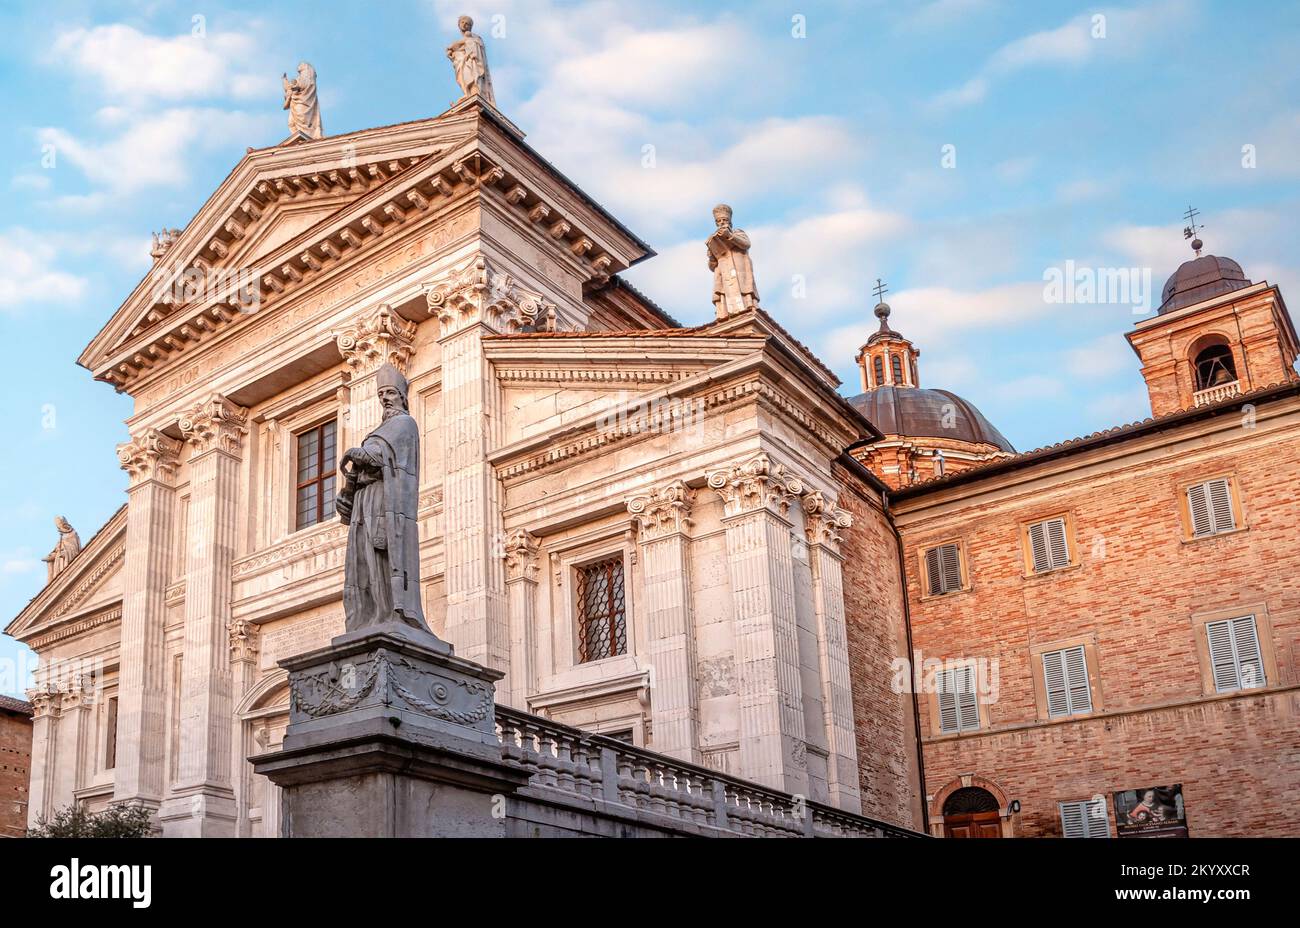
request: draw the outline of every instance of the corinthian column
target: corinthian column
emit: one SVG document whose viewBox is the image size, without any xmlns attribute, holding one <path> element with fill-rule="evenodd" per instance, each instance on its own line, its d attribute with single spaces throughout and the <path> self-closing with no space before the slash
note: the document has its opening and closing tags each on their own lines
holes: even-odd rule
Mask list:
<svg viewBox="0 0 1300 928">
<path fill-rule="evenodd" d="M 638 524 L 648 635 L 648 649 L 651 667 L 652 749 L 686 761 L 698 763 L 701 759 L 698 734 L 699 712 L 696 679 L 696 652 L 693 614 L 691 605 L 688 532 L 694 493 L 683 481 L 675 480 L 646 495 L 628 499 L 626 506 Z"/>
<path fill-rule="evenodd" d="M 160 813 L 165 834 L 184 836 L 233 836 L 235 825 L 235 803 L 231 780 L 232 679 L 227 629 L 230 620 L 231 564 L 235 555 L 239 469 L 247 412 L 220 395 L 212 395 L 180 419 L 180 427 L 192 450 L 188 463 L 190 494 L 187 530 L 185 621 L 179 725 L 180 751 L 176 789 Z"/>
<path fill-rule="evenodd" d="M 256 681 L 258 656 L 260 649 L 260 630 L 257 625 L 242 619 L 235 619 L 228 625 L 232 685 L 232 706 L 238 706 Z M 231 742 L 236 748 L 231 752 L 232 774 L 238 811 L 236 832 L 238 837 L 248 837 L 251 833 L 247 814 L 253 767 L 246 760 L 243 741 L 243 720 L 232 710 L 231 721 Z"/>
<path fill-rule="evenodd" d="M 497 684 L 500 700 L 512 707 L 527 711 L 527 695 L 535 684 L 535 611 L 539 568 L 538 539 L 521 528 L 510 534 L 506 541 L 504 554 L 510 626 L 509 670 L 506 677 Z"/>
<path fill-rule="evenodd" d="M 61 709 L 62 693 L 55 685 L 46 684 L 26 691 L 26 697 L 33 707 L 33 723 L 27 822 L 29 827 L 35 827 L 41 818 L 48 818 L 54 810 L 54 779 L 59 760 L 57 750 L 58 723 Z"/>
<path fill-rule="evenodd" d="M 165 619 L 165 591 L 168 584 L 175 503 L 174 482 L 181 443 L 151 428 L 118 447 L 119 462 L 130 478 L 123 577 L 123 611 L 121 623 L 117 762 L 114 773 L 114 803 L 140 803 L 156 809 L 163 795 L 165 767 L 165 660 L 163 630 Z"/>
<path fill-rule="evenodd" d="M 828 786 L 831 803 L 846 811 L 861 813 L 861 804 L 842 581 L 842 560 L 839 548 L 841 531 L 851 526 L 851 515 L 824 498 L 820 492 L 811 492 L 802 499 L 813 586 L 814 606 L 817 622 L 818 654 L 828 756 Z"/>
<path fill-rule="evenodd" d="M 790 521 L 786 518 L 790 506 L 804 487 L 790 474 L 762 453 L 739 465 L 709 473 L 708 485 L 722 497 L 734 610 L 736 662 L 740 720 L 739 753 L 740 775 L 777 789 L 806 796 L 808 792 L 805 731 L 799 662 Z"/>
<path fill-rule="evenodd" d="M 385 363 L 390 363 L 405 375 L 413 349 L 413 340 L 418 326 L 394 312 L 389 305 L 384 304 L 362 314 L 343 330 L 334 333 L 336 345 L 352 373 L 349 388 L 350 401 L 346 436 L 340 436 L 339 448 L 347 448 L 356 445 L 382 421 L 382 409 L 373 380 L 378 370 Z"/>
</svg>

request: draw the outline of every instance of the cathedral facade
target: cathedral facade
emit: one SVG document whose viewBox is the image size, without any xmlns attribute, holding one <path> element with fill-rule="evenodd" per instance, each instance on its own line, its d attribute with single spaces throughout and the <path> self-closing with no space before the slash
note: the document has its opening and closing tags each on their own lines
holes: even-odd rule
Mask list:
<svg viewBox="0 0 1300 928">
<path fill-rule="evenodd" d="M 530 147 L 494 105 L 490 83 L 471 55 L 456 71 L 467 96 L 440 117 L 322 138 L 312 72 L 285 86 L 291 138 L 245 156 L 187 226 L 156 239 L 153 268 L 78 359 L 95 377 L 135 400 L 117 456 L 128 480 L 127 502 L 83 547 L 63 521 L 48 584 L 5 630 L 38 652 L 28 817 L 32 823 L 69 804 L 144 803 L 168 836 L 277 836 L 280 798 L 249 760 L 279 749 L 291 696 L 280 660 L 318 648 L 343 631 L 345 528 L 336 518 L 337 461 L 381 420 L 375 378 L 389 363 L 404 374 L 421 440 L 418 581 L 429 626 L 464 657 L 502 672 L 497 702 L 848 811 L 943 836 L 1097 835 L 1176 819 L 1195 834 L 1286 833 L 1296 812 L 1268 801 L 1299 786 L 1300 593 L 1291 568 L 1300 412 L 1295 332 L 1277 287 L 1249 281 L 1234 261 L 1197 257 L 1171 277 L 1160 312 L 1128 334 L 1152 394 L 1152 420 L 1022 454 L 966 399 L 922 385 L 919 352 L 878 304 L 879 329 L 858 352 L 861 392 L 847 398 L 833 372 L 761 309 L 746 237 L 721 205 L 708 246 L 716 320 L 685 328 L 618 276 L 654 252 Z"/>
</svg>

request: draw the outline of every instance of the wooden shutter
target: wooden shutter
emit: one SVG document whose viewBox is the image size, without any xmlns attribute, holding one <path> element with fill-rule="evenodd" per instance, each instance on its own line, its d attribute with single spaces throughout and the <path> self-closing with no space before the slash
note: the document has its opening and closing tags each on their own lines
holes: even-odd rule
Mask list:
<svg viewBox="0 0 1300 928">
<path fill-rule="evenodd" d="M 1068 838 L 1106 838 L 1110 836 L 1108 810 L 1103 799 L 1099 798 L 1092 800 L 1083 800 L 1059 803 L 1063 837 Z"/>
<path fill-rule="evenodd" d="M 958 710 L 954 671 L 950 669 L 939 672 L 938 698 L 941 733 L 951 733 L 960 731 L 960 718 Z"/>
<path fill-rule="evenodd" d="M 1043 572 L 1070 565 L 1069 547 L 1067 537 L 1065 520 L 1061 518 L 1054 518 L 1030 525 L 1028 532 L 1034 571 Z"/>
<path fill-rule="evenodd" d="M 1199 537 L 1230 531 L 1236 528 L 1236 521 L 1233 509 L 1230 485 L 1227 479 L 1220 478 L 1192 486 L 1187 489 L 1188 503 L 1194 537 Z"/>
<path fill-rule="evenodd" d="M 1206 485 L 1208 493 L 1213 523 L 1213 529 L 1215 533 L 1230 531 L 1236 528 L 1229 484 L 1226 479 L 1210 480 Z"/>
<path fill-rule="evenodd" d="M 954 733 L 979 729 L 975 666 L 969 664 L 940 671 L 937 679 L 940 726 L 941 733 Z"/>
<path fill-rule="evenodd" d="M 936 547 L 928 550 L 925 557 L 926 561 L 927 585 L 929 595 L 939 595 L 945 592 L 943 585 L 944 581 L 941 558 L 940 549 Z"/>
<path fill-rule="evenodd" d="M 962 589 L 962 581 L 959 546 L 954 543 L 929 548 L 926 553 L 927 588 L 930 595 L 938 595 Z"/>
<path fill-rule="evenodd" d="M 1068 649 L 1064 653 L 1064 659 L 1068 690 L 1070 714 L 1088 713 L 1092 711 L 1089 682 L 1084 648 L 1080 646 Z"/>
<path fill-rule="evenodd" d="M 1042 658 L 1049 717 L 1057 717 L 1069 714 L 1069 703 L 1063 652 L 1054 651 L 1042 653 Z"/>
<path fill-rule="evenodd" d="M 1205 624 L 1216 691 L 1221 692 L 1265 686 L 1266 680 L 1254 615 Z"/>
</svg>

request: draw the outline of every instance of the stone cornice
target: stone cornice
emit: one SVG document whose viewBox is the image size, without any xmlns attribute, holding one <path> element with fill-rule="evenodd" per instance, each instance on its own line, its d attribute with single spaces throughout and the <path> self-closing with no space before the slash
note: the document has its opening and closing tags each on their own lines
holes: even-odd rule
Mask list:
<svg viewBox="0 0 1300 928">
<path fill-rule="evenodd" d="M 356 377 L 372 373 L 385 363 L 389 363 L 405 374 L 413 350 L 417 325 L 396 314 L 389 305 L 380 305 L 373 310 L 359 317 L 348 326 L 333 335 L 340 353 Z"/>
<path fill-rule="evenodd" d="M 179 426 L 187 442 L 193 446 L 195 456 L 215 449 L 236 457 L 240 455 L 244 435 L 248 433 L 247 422 L 248 410 L 235 404 L 223 396 L 213 393 L 179 418 Z"/>
<path fill-rule="evenodd" d="M 24 640 L 28 647 L 37 651 L 52 644 L 78 636 L 94 629 L 121 620 L 122 608 L 120 604 L 80 620 L 69 623 Z"/>
<path fill-rule="evenodd" d="M 305 536 L 292 538 L 234 562 L 232 566 L 232 578 L 239 579 L 262 572 L 287 562 L 291 562 L 303 557 L 312 556 L 324 550 L 346 545 L 347 526 L 336 522 Z"/>
<path fill-rule="evenodd" d="M 672 535 L 686 532 L 692 523 L 690 516 L 695 496 L 694 492 L 683 480 L 674 480 L 655 489 L 648 494 L 630 498 L 626 502 L 627 509 L 637 523 L 642 541 L 651 541 Z"/>
<path fill-rule="evenodd" d="M 117 450 L 120 465 L 127 473 L 132 487 L 153 479 L 168 485 L 174 480 L 178 464 L 178 458 L 182 443 L 167 436 L 157 429 L 147 428 L 129 441 L 118 445 Z"/>
</svg>

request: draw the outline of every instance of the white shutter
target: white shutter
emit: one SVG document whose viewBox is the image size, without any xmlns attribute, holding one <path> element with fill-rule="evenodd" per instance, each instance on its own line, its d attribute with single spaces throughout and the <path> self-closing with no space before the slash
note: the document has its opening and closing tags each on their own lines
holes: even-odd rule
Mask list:
<svg viewBox="0 0 1300 928">
<path fill-rule="evenodd" d="M 1084 648 L 1080 646 L 1068 649 L 1064 653 L 1070 714 L 1088 713 L 1092 711 L 1089 682 Z"/>
<path fill-rule="evenodd" d="M 1211 516 L 1208 497 L 1205 484 L 1199 484 L 1188 488 L 1187 492 L 1188 502 L 1194 536 L 1208 535 L 1213 533 L 1213 520 Z"/>
<path fill-rule="evenodd" d="M 941 733 L 951 733 L 960 731 L 960 720 L 957 703 L 957 697 L 954 670 L 941 670 L 938 677 L 938 696 Z"/>
<path fill-rule="evenodd" d="M 1051 569 L 1051 562 L 1046 535 L 1045 523 L 1036 523 L 1030 526 L 1028 534 L 1030 542 L 1034 572 L 1043 572 Z"/>
<path fill-rule="evenodd" d="M 1224 479 L 1215 479 L 1206 484 L 1212 512 L 1213 528 L 1214 533 L 1230 531 L 1236 527 L 1228 481 Z"/>
<path fill-rule="evenodd" d="M 1209 650 L 1216 691 L 1221 692 L 1233 690 L 1240 688 L 1240 683 L 1234 646 L 1232 623 L 1228 621 L 1206 623 L 1206 628 Z"/>
<path fill-rule="evenodd" d="M 1057 717 L 1069 714 L 1069 706 L 1063 655 L 1062 651 L 1044 652 L 1042 658 L 1047 699 L 1050 717 Z"/>
<path fill-rule="evenodd" d="M 1252 615 L 1233 620 L 1232 624 L 1237 670 L 1241 688 L 1246 689 L 1264 686 L 1266 682 L 1264 669 L 1259 645 L 1255 620 Z"/>
<path fill-rule="evenodd" d="M 1055 518 L 1032 524 L 1028 532 L 1034 569 L 1036 573 L 1069 566 L 1070 561 L 1065 519 Z"/>
<path fill-rule="evenodd" d="M 926 553 L 927 586 L 929 595 L 939 595 L 946 591 L 943 587 L 944 579 L 939 548 L 931 548 Z"/>
<path fill-rule="evenodd" d="M 975 666 L 968 664 L 958 669 L 957 678 L 961 685 L 957 693 L 958 715 L 959 726 L 962 731 L 978 730 L 979 726 L 979 720 L 977 700 Z"/>
<path fill-rule="evenodd" d="M 1058 803 L 1062 826 L 1062 835 L 1067 838 L 1108 838 L 1110 835 L 1108 810 L 1103 797 L 1090 800 L 1083 800 Z"/>
</svg>

